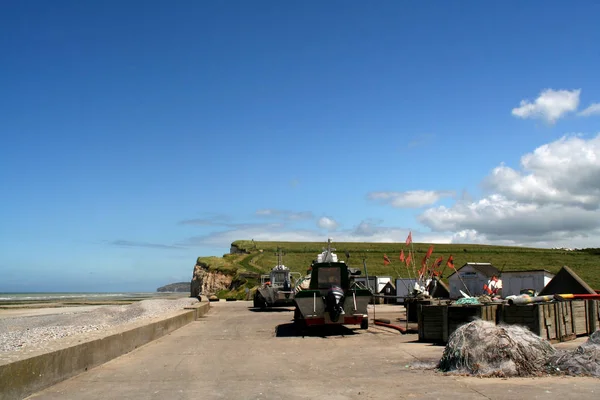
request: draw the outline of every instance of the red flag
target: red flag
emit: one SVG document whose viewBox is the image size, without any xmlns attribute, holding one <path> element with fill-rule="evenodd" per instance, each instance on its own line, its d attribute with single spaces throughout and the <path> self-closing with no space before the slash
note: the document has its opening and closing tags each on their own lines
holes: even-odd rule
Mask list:
<svg viewBox="0 0 600 400">
<path fill-rule="evenodd" d="M 411 244 L 412 242 L 412 233 L 410 230 L 408 236 L 406 240 L 406 244 L 407 246 Z"/>
<path fill-rule="evenodd" d="M 387 265 L 391 263 L 391 262 L 386 254 L 385 256 L 384 254 L 384 265 Z"/>
<path fill-rule="evenodd" d="M 439 267 L 441 264 L 443 260 L 443 257 L 441 256 L 435 260 L 431 266 L 429 272 L 433 278 L 433 276 L 437 276 L 440 274 Z"/>
<path fill-rule="evenodd" d="M 453 263 L 453 256 L 451 255 L 447 261 L 446 265 L 450 268 L 453 269 L 455 269 L 455 267 Z"/>
<path fill-rule="evenodd" d="M 411 254 L 409 253 L 410 254 L 406 257 L 405 261 L 407 268 L 410 264 L 411 260 Z"/>
<path fill-rule="evenodd" d="M 426 259 L 430 259 L 429 258 L 431 255 L 433 251 L 433 246 L 432 244 L 429 248 L 425 257 Z"/>
<path fill-rule="evenodd" d="M 403 250 L 402 249 L 399 257 L 399 258 L 401 262 L 404 262 L 405 260 L 405 258 Z"/>
<path fill-rule="evenodd" d="M 433 245 L 431 245 L 428 250 L 424 258 L 423 259 L 421 264 L 423 268 L 423 271 L 425 271 L 427 262 L 431 255 L 433 251 Z"/>
</svg>

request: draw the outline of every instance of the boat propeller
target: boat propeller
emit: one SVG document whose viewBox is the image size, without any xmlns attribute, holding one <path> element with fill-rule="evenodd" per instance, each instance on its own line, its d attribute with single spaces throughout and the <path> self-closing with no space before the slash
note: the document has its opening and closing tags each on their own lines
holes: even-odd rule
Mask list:
<svg viewBox="0 0 600 400">
<path fill-rule="evenodd" d="M 326 296 L 322 299 L 325 301 L 325 311 L 329 313 L 332 322 L 337 322 L 340 316 L 343 312 L 344 291 L 340 287 L 336 286 L 332 286 L 328 291 Z"/>
</svg>

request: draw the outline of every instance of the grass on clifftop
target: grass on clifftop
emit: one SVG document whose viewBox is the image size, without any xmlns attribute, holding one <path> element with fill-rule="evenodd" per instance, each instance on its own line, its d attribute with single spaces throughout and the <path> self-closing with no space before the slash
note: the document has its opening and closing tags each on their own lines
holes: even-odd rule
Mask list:
<svg viewBox="0 0 600 400">
<path fill-rule="evenodd" d="M 212 272 L 219 272 L 230 275 L 236 273 L 239 267 L 236 262 L 236 258 L 232 255 L 226 255 L 223 257 L 210 256 L 206 257 L 198 257 L 196 262 L 198 266 L 199 265 L 208 267 L 208 270 Z"/>
<path fill-rule="evenodd" d="M 454 263 L 457 268 L 468 262 L 490 262 L 500 270 L 509 271 L 544 269 L 556 274 L 562 266 L 568 266 L 573 270 L 594 289 L 600 289 L 600 253 L 591 249 L 584 251 L 571 251 L 536 248 L 465 244 L 433 244 L 434 248 L 431 261 L 442 255 L 444 265 L 449 256 L 453 255 Z M 250 254 L 238 254 L 236 261 L 230 265 L 238 270 L 250 271 L 243 267 L 250 265 L 254 272 L 261 271 L 266 274 L 277 262 L 276 252 L 278 247 L 282 248 L 285 254 L 283 258 L 284 264 L 293 271 L 305 273 L 311 263 L 326 246 L 326 242 L 256 242 L 244 240 L 231 243 L 240 250 Z M 351 254 L 347 262 L 351 267 L 363 269 L 363 258 L 366 259 L 369 275 L 379 275 L 397 277 L 408 277 L 409 273 L 403 263 L 399 261 L 400 250 L 404 250 L 406 255 L 408 250 L 404 243 L 373 243 L 333 242 L 333 246 L 340 259 L 346 261 L 346 250 Z M 419 265 L 431 243 L 413 243 L 416 264 Z M 384 267 L 383 260 L 384 253 L 393 262 L 389 265 Z M 450 275 L 453 271 L 445 267 L 444 278 Z"/>
</svg>

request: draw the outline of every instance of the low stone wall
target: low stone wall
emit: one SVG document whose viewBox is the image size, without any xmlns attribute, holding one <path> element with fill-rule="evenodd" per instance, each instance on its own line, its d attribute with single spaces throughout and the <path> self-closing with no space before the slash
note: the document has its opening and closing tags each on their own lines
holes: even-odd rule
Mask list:
<svg viewBox="0 0 600 400">
<path fill-rule="evenodd" d="M 196 320 L 202 317 L 207 314 L 210 308 L 210 302 L 199 302 L 199 303 L 185 307 L 183 308 L 186 310 L 194 310 L 194 320 Z"/>
<path fill-rule="evenodd" d="M 202 302 L 196 305 L 189 307 L 169 318 L 133 328 L 128 330 L 68 347 L 8 363 L 0 366 L 0 400 L 22 399 L 36 392 L 111 360 L 174 331 L 179 328 L 201 317 L 207 313 L 210 307 L 210 302 Z"/>
</svg>

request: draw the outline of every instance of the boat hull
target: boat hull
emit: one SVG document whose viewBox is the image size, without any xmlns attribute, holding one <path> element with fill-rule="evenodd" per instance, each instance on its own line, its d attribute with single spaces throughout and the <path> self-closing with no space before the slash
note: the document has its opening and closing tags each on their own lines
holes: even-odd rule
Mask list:
<svg viewBox="0 0 600 400">
<path fill-rule="evenodd" d="M 321 292 L 317 290 L 307 290 L 297 294 L 294 300 L 297 308 L 296 319 L 300 319 L 304 321 L 307 326 L 322 325 L 362 325 L 364 320 L 368 319 L 368 305 L 371 297 L 369 292 L 365 291 L 361 291 L 357 293 L 350 291 L 345 294 L 343 302 L 343 311 L 336 322 L 332 320 L 330 314 L 327 310 L 327 305 Z"/>
<path fill-rule="evenodd" d="M 267 288 L 258 288 L 258 294 L 260 294 L 260 300 L 257 301 L 260 303 L 264 303 L 263 305 L 266 307 L 287 307 L 294 306 L 294 296 L 296 294 L 292 291 L 285 291 L 281 289 L 269 287 Z"/>
</svg>

